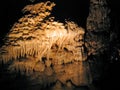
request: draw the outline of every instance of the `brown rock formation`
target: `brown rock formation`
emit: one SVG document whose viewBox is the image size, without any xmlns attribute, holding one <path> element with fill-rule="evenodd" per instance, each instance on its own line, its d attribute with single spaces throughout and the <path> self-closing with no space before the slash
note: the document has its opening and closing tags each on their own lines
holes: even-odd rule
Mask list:
<svg viewBox="0 0 120 90">
<path fill-rule="evenodd" d="M 110 16 L 109 18 L 110 9 L 108 8 L 106 0 L 90 0 L 89 17 L 88 15 L 87 22 L 87 26 L 86 41 L 86 46 L 88 49 L 88 55 L 92 54 L 93 55 L 101 53 L 104 51 L 105 51 L 107 45 L 108 47 L 109 43 L 110 37 L 109 39 L 110 31 Z"/>
<path fill-rule="evenodd" d="M 84 33 L 85 33 L 84 29 L 80 27 L 75 23 L 72 21 L 66 21 L 66 23 L 61 23 L 57 21 L 54 20 L 54 17 L 50 16 L 51 11 L 53 6 L 55 6 L 55 4 L 48 1 L 44 2 L 33 5 L 29 5 L 27 6 L 22 10 L 25 15 L 26 16 L 24 16 L 18 20 L 18 22 L 14 24 L 10 31 L 5 38 L 5 42 L 3 46 L 0 49 L 0 61 L 4 63 L 2 64 L 12 63 L 8 66 L 8 70 L 11 72 L 19 72 L 23 75 L 30 77 L 29 79 L 32 83 L 32 85 L 38 83 L 39 83 L 41 87 L 45 87 L 51 85 L 49 84 L 54 83 L 58 81 L 62 84 L 67 85 L 65 86 L 70 86 L 70 83 L 68 83 L 69 80 L 72 84 L 71 85 L 81 86 L 82 85 L 87 85 L 92 82 L 91 81 L 89 66 L 86 61 L 86 57 L 84 51 Z"/>
<path fill-rule="evenodd" d="M 96 82 L 100 80 L 101 77 L 102 79 L 104 76 L 102 77 L 103 73 L 105 73 L 106 68 L 107 66 L 106 62 L 109 57 L 110 53 L 109 51 L 110 47 L 109 49 L 110 39 L 110 23 L 111 25 L 109 14 L 110 14 L 110 10 L 107 3 L 107 0 L 90 0 L 89 15 L 87 19 L 87 28 L 86 32 L 85 41 L 86 42 L 85 45 L 87 47 L 88 53 L 88 61 L 90 61 L 90 65 L 92 74 L 93 80 L 94 81 Z"/>
</svg>

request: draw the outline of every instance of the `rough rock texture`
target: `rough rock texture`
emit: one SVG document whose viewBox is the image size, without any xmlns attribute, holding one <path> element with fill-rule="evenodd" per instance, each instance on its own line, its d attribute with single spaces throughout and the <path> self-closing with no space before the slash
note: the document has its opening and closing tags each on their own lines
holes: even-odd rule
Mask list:
<svg viewBox="0 0 120 90">
<path fill-rule="evenodd" d="M 50 12 L 55 4 L 48 1 L 44 2 L 33 5 L 29 5 L 27 6 L 22 10 L 25 15 L 16 22 L 13 26 L 10 31 L 5 38 L 5 42 L 3 46 L 0 49 L 0 62 L 4 64 L 8 64 L 9 62 L 8 70 L 13 73 L 19 73 L 26 76 L 30 77 L 29 81 L 33 84 L 31 85 L 38 84 L 42 87 L 50 86 L 51 83 L 55 83 L 56 81 L 60 81 L 61 83 L 65 85 L 70 86 L 70 84 L 69 83 L 71 82 L 73 85 L 79 86 L 83 85 L 87 85 L 91 83 L 91 79 L 89 67 L 88 63 L 86 61 L 86 56 L 84 52 L 84 33 L 85 33 L 84 29 L 80 27 L 75 23 L 72 21 L 66 21 L 66 23 L 61 23 L 57 21 L 54 20 L 54 17 L 50 16 Z M 67 81 L 71 81 L 68 83 L 67 82 Z"/>
<path fill-rule="evenodd" d="M 86 46 L 88 49 L 88 55 L 92 54 L 93 55 L 103 53 L 101 52 L 105 51 L 107 45 L 108 47 L 109 43 L 110 37 L 109 38 L 110 32 L 110 19 L 109 15 L 110 11 L 107 5 L 107 4 L 106 0 L 90 0 L 89 17 L 88 15 L 87 22 L 87 26 L 86 41 Z"/>
<path fill-rule="evenodd" d="M 99 79 L 104 77 L 100 77 L 105 73 L 105 68 L 107 67 L 106 63 L 105 63 L 110 56 L 109 55 L 110 34 L 110 16 L 109 18 L 110 9 L 109 9 L 106 1 L 108 0 L 90 0 L 89 15 L 87 19 L 87 29 L 85 39 L 86 44 L 85 45 L 88 51 L 88 60 L 90 63 L 92 74 L 92 75 L 95 81 L 96 80 L 101 80 Z"/>
</svg>

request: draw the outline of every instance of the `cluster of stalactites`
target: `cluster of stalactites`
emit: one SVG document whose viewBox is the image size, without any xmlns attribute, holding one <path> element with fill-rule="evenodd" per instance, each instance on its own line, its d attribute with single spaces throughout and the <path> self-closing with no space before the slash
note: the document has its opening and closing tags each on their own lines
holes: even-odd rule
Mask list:
<svg viewBox="0 0 120 90">
<path fill-rule="evenodd" d="M 74 25 L 74 23 L 73 22 L 69 22 L 65 25 L 69 25 L 68 26 L 63 26 L 61 23 L 56 22 L 51 22 L 51 25 L 46 25 L 50 28 L 48 28 L 45 30 L 37 30 L 32 33 L 26 33 L 25 36 L 23 32 L 19 37 L 19 34 L 21 33 L 14 34 L 12 32 L 10 33 L 9 33 L 7 42 L 5 44 L 1 49 L 1 54 L 0 56 L 4 63 L 12 59 L 16 60 L 17 59 L 21 57 L 23 57 L 32 56 L 37 57 L 38 60 L 41 60 L 42 57 L 46 55 L 48 59 L 49 56 L 53 57 L 52 56 L 52 54 L 60 54 L 61 50 L 63 53 L 64 54 L 66 48 L 66 52 L 68 49 L 68 53 L 67 51 L 66 56 L 69 52 L 73 52 L 70 54 L 74 54 L 76 56 L 72 59 L 77 58 L 74 60 L 82 60 L 81 56 L 82 54 L 81 50 L 84 51 L 82 46 L 83 44 L 83 38 L 84 30 L 81 28 L 76 28 L 79 30 L 73 31 L 72 26 L 70 28 L 69 24 Z M 60 58 L 59 56 L 55 55 L 56 57 Z M 65 56 L 61 57 L 64 58 Z M 62 25 L 60 26 L 59 26 L 60 24 Z M 68 27 L 67 28 L 67 29 L 64 28 Z M 80 39 L 81 41 L 78 40 Z"/>
<path fill-rule="evenodd" d="M 66 21 L 66 23 L 65 24 L 55 21 L 54 22 L 54 17 L 50 17 L 50 12 L 55 4 L 53 3 L 48 2 L 44 3 L 39 3 L 34 5 L 30 5 L 26 6 L 23 10 L 25 12 L 29 12 L 28 14 L 18 20 L 18 23 L 15 23 L 12 28 L 8 34 L 5 39 L 5 43 L 0 49 L 0 61 L 4 61 L 2 62 L 5 63 L 11 60 L 16 60 L 22 57 L 35 57 L 34 60 L 37 61 L 42 61 L 42 57 L 46 57 L 48 61 L 51 57 L 53 60 L 54 64 L 57 63 L 61 64 L 64 63 L 72 62 L 73 60 L 76 61 L 83 61 L 83 56 L 82 58 L 84 51 L 83 45 L 84 43 L 83 38 L 85 31 L 84 33 L 84 29 L 78 26 L 74 22 Z M 49 19 L 44 19 L 47 17 Z"/>
</svg>

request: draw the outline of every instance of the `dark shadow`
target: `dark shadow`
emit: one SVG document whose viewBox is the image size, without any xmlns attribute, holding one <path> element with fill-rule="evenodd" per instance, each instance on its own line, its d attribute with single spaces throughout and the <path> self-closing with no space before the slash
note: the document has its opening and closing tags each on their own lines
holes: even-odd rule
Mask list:
<svg viewBox="0 0 120 90">
<path fill-rule="evenodd" d="M 52 15 L 54 15 L 56 20 L 63 22 L 66 20 L 74 21 L 75 22 L 79 25 L 83 27 L 87 26 L 86 25 L 86 21 L 89 11 L 89 0 L 73 0 L 75 1 L 71 0 L 66 0 L 62 1 L 58 0 L 50 0 L 53 1 L 57 4 L 56 5 L 53 10 Z"/>
</svg>

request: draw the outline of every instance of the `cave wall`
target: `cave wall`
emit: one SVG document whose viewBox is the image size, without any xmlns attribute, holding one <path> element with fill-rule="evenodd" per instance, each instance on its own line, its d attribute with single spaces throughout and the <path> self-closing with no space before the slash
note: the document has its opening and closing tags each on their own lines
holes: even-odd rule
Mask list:
<svg viewBox="0 0 120 90">
<path fill-rule="evenodd" d="M 112 90 L 120 87 L 116 86 L 119 84 L 115 81 L 119 81 L 120 80 L 118 75 L 117 73 L 117 69 L 118 69 L 120 64 L 119 59 L 120 61 L 119 50 L 119 43 L 118 43 L 120 39 L 119 38 L 119 34 L 118 36 L 119 30 L 119 14 L 119 7 L 118 2 L 116 2 L 112 0 L 111 1 L 105 0 L 90 0 L 90 8 L 89 15 L 87 19 L 87 24 L 86 41 L 86 46 L 88 49 L 88 60 L 90 60 L 91 70 L 92 70 L 93 82 L 95 82 L 100 83 L 98 84 L 102 86 L 102 89 L 108 89 Z M 102 83 L 104 84 L 99 84 Z"/>
<path fill-rule="evenodd" d="M 92 77 L 93 75 L 94 80 L 101 80 L 102 76 L 102 75 L 104 72 L 105 67 L 107 59 L 109 59 L 109 50 L 110 34 L 110 20 L 109 13 L 110 15 L 110 10 L 109 8 L 106 0 L 90 0 L 89 17 L 88 15 L 86 26 L 87 24 L 86 28 L 87 26 L 85 41 L 86 39 L 86 45 L 88 52 L 88 61 L 90 61 L 91 68 L 92 72 Z M 105 57 L 106 54 L 106 59 Z"/>
</svg>

